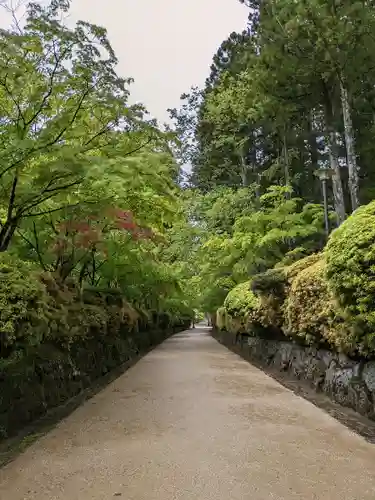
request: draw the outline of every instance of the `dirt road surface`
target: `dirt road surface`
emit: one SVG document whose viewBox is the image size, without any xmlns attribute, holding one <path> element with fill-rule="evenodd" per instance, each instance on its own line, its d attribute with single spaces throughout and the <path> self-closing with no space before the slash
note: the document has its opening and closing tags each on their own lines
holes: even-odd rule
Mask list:
<svg viewBox="0 0 375 500">
<path fill-rule="evenodd" d="M 319 409 L 286 389 L 260 371 L 227 350 L 210 337 L 207 330 L 195 329 L 172 337 L 96 396 L 87 402 L 10 464 L 0 470 L 0 500 L 107 500 L 121 497 L 125 500 L 313 500 L 375 500 L 375 446 L 367 443 Z"/>
</svg>

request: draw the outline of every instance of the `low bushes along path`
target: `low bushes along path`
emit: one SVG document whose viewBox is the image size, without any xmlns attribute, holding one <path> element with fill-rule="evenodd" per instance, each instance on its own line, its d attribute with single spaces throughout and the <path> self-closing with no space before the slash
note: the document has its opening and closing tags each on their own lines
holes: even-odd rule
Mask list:
<svg viewBox="0 0 375 500">
<path fill-rule="evenodd" d="M 294 394 L 216 342 L 203 327 L 173 336 L 149 354 L 122 376 L 77 410 L 0 471 L 0 498 L 5 500 L 108 500 L 119 496 L 127 500 L 294 500 L 375 500 L 375 446 L 366 442 L 318 408 Z"/>
</svg>

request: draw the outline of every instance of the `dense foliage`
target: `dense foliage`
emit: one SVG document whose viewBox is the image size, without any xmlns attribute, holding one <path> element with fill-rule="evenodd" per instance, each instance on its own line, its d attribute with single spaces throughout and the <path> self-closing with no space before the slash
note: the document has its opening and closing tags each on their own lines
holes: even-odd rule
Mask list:
<svg viewBox="0 0 375 500">
<path fill-rule="evenodd" d="M 30 3 L 24 22 L 0 33 L 0 162 L 0 384 L 4 396 L 0 401 L 0 432 L 8 433 L 80 391 L 96 378 L 177 329 L 187 326 L 194 315 L 208 313 L 218 328 L 255 335 L 279 335 L 307 344 L 321 344 L 355 355 L 375 356 L 375 316 L 373 283 L 374 203 L 358 208 L 372 199 L 374 188 L 374 48 L 375 19 L 372 2 L 309 0 L 291 2 L 286 0 L 244 1 L 250 8 L 248 29 L 240 34 L 232 33 L 217 51 L 205 87 L 185 95 L 180 109 L 170 110 L 175 126 L 161 129 L 141 105 L 129 105 L 130 79 L 116 74 L 117 59 L 104 28 L 82 21 L 69 28 L 63 22 L 69 8 L 69 0 L 53 0 L 48 4 Z M 317 170 L 327 171 L 328 202 L 325 213 Z M 180 186 L 181 164 L 191 164 L 189 183 Z M 327 241 L 325 214 L 332 233 Z"/>
<path fill-rule="evenodd" d="M 374 120 L 374 92 L 372 86 L 374 67 L 374 38 L 375 20 L 373 2 L 312 0 L 290 2 L 286 0 L 242 1 L 250 7 L 248 29 L 241 33 L 232 33 L 223 43 L 214 57 L 210 74 L 203 89 L 194 88 L 183 96 L 184 104 L 181 109 L 172 111 L 177 126 L 185 145 L 183 157 L 192 163 L 192 184 L 208 191 L 218 185 L 245 186 L 256 182 L 261 190 L 272 184 L 291 185 L 298 196 L 309 202 L 320 202 L 320 187 L 313 172 L 325 165 L 332 168 L 329 198 L 340 222 L 361 202 L 367 203 L 372 198 L 374 190 L 373 144 Z"/>
<path fill-rule="evenodd" d="M 254 325 L 308 344 L 322 343 L 351 354 L 375 355 L 375 345 L 373 337 L 375 312 L 373 290 L 374 205 L 358 206 L 370 202 L 374 192 L 374 94 L 373 89 L 375 16 L 373 2 L 309 0 L 291 2 L 284 0 L 242 0 L 249 8 L 248 29 L 242 33 L 232 33 L 221 45 L 214 57 L 210 72 L 203 89 L 195 87 L 182 96 L 182 106 L 170 111 L 182 144 L 179 153 L 179 161 L 191 164 L 190 186 L 191 190 L 190 219 L 199 233 L 200 247 L 195 249 L 198 288 L 201 307 L 217 316 L 217 326 L 237 332 L 254 331 Z M 324 229 L 323 199 L 319 174 L 326 171 L 328 229 L 334 230 L 328 241 Z"/>
<path fill-rule="evenodd" d="M 194 298 L 186 283 L 193 275 L 187 258 L 181 254 L 172 255 L 181 227 L 187 226 L 181 190 L 177 183 L 179 169 L 172 153 L 174 136 L 160 129 L 155 121 L 150 120 L 143 106 L 129 104 L 131 78 L 121 77 L 116 73 L 117 59 L 104 28 L 81 21 L 71 28 L 64 22 L 69 10 L 69 0 L 28 3 L 23 21 L 17 22 L 17 12 L 13 12 L 14 25 L 0 32 L 0 253 L 0 433 L 6 435 L 77 393 L 99 376 L 126 361 L 140 350 L 154 344 L 174 331 L 188 325 L 193 314 Z"/>
<path fill-rule="evenodd" d="M 374 246 L 375 236 L 375 203 L 373 202 L 368 205 L 360 208 L 333 233 L 325 250 L 325 255 L 327 263 L 327 274 L 331 287 L 342 306 L 357 316 L 367 331 L 374 332 L 375 322 L 374 262 L 375 252 Z"/>
<path fill-rule="evenodd" d="M 12 354 L 10 345 L 13 341 L 15 351 L 22 347 L 21 337 L 26 345 L 43 341 L 44 335 L 65 335 L 63 326 L 55 327 L 56 317 L 51 313 L 50 292 L 42 281 L 47 274 L 61 289 L 74 283 L 75 302 L 84 304 L 84 291 L 117 290 L 130 305 L 138 311 L 170 314 L 171 319 L 190 315 L 189 303 L 182 297 L 178 274 L 163 253 L 171 238 L 165 228 L 184 221 L 175 180 L 179 171 L 170 150 L 171 137 L 158 129 L 156 123 L 149 121 L 143 106 L 128 104 L 130 78 L 121 78 L 116 73 L 117 60 L 104 29 L 81 21 L 70 29 L 64 24 L 64 16 L 68 13 L 69 1 L 57 0 L 46 6 L 35 3 L 28 4 L 25 23 L 0 32 L 1 51 L 5 55 L 0 66 L 1 149 L 0 154 L 0 240 L 2 284 L 2 340 L 7 356 Z M 41 322 L 36 329 L 32 326 L 34 321 Z M 67 330 L 73 331 L 72 325 L 66 324 Z"/>
</svg>

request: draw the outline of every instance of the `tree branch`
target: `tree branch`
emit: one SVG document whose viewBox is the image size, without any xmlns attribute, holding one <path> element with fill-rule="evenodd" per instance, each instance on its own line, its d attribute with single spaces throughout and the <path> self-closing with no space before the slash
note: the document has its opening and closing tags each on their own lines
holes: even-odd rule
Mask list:
<svg viewBox="0 0 375 500">
<path fill-rule="evenodd" d="M 25 215 L 25 211 L 26 212 L 36 207 L 46 201 L 54 197 L 56 193 L 56 191 L 62 191 L 71 187 L 75 185 L 79 185 L 83 180 L 84 179 L 80 179 L 80 180 L 61 186 L 46 191 L 50 193 L 49 195 L 42 198 L 37 199 L 36 201 L 26 206 L 24 204 L 23 208 L 18 207 L 17 210 L 17 216 L 19 217 L 24 216 L 24 217 L 28 216 L 32 216 L 35 214 L 31 214 Z M 48 213 L 52 213 L 49 211 L 45 212 Z"/>
<path fill-rule="evenodd" d="M 25 120 L 25 119 L 21 109 L 20 105 L 16 100 L 13 95 L 11 91 L 8 87 L 6 82 L 8 75 L 9 74 L 6 74 L 3 81 L 1 79 L 0 82 L 0 86 L 1 84 L 15 105 L 18 111 L 18 114 L 17 123 L 20 118 L 21 118 L 25 128 L 26 125 Z"/>
<path fill-rule="evenodd" d="M 57 208 L 44 211 L 40 212 L 23 215 L 24 218 L 40 216 L 41 215 L 45 215 L 54 213 L 64 209 L 71 208 L 73 208 L 80 205 L 81 203 L 79 202 L 75 204 L 65 205 L 61 206 Z M 55 233 L 58 234 L 58 233 L 54 228 Z"/>
<path fill-rule="evenodd" d="M 139 151 L 148 145 L 153 139 L 152 135 L 147 141 L 134 149 L 133 150 L 126 153 L 124 153 L 123 157 L 128 156 L 135 153 Z"/>
<path fill-rule="evenodd" d="M 8 219 L 11 219 L 13 211 L 15 200 L 16 193 L 16 189 L 18 182 L 18 174 L 17 171 L 13 179 L 12 186 L 9 201 L 8 207 L 8 211 L 7 215 Z"/>
<path fill-rule="evenodd" d="M 4 169 L 0 174 L 0 178 L 13 168 L 21 164 L 33 155 L 33 154 L 43 150 L 45 150 L 56 144 L 63 136 L 68 128 L 73 124 L 76 119 L 85 99 L 91 90 L 95 87 L 93 86 L 87 88 L 81 97 L 77 105 L 77 107 L 71 119 L 65 127 L 52 139 L 48 142 L 30 150 L 24 157 L 14 162 L 9 166 Z"/>
<path fill-rule="evenodd" d="M 72 174 L 68 173 L 70 174 L 58 174 L 52 177 L 48 182 L 44 188 L 37 194 L 24 201 L 23 206 L 27 205 L 37 199 L 46 192 L 47 192 L 51 185 L 56 181 L 63 179 L 68 178 L 72 176 Z"/>
<path fill-rule="evenodd" d="M 33 249 L 34 249 L 37 255 L 40 264 L 44 271 L 47 271 L 47 268 L 44 263 L 41 253 L 40 254 L 39 244 L 36 232 L 36 227 L 34 223 L 34 227 L 33 231 L 35 240 L 35 245 L 23 234 L 22 233 L 19 229 L 16 231 L 27 244 Z"/>
<path fill-rule="evenodd" d="M 40 105 L 38 109 L 34 114 L 25 124 L 25 126 L 28 126 L 39 116 L 46 104 L 53 91 L 53 82 L 58 68 L 60 63 L 68 52 L 72 47 L 72 45 L 66 48 L 64 52 L 60 56 L 58 59 L 55 49 L 55 40 L 52 41 L 53 47 L 53 51 L 55 59 L 55 64 L 51 72 L 49 80 L 49 89 L 44 96 Z"/>
</svg>

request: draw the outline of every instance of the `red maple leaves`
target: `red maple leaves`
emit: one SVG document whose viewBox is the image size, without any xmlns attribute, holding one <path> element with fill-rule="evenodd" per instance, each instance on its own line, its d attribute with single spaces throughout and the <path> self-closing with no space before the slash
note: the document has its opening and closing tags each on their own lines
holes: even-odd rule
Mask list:
<svg viewBox="0 0 375 500">
<path fill-rule="evenodd" d="M 105 220 L 95 215 L 89 215 L 85 221 L 77 221 L 71 220 L 61 222 L 57 228 L 59 234 L 53 249 L 59 253 L 67 249 L 68 246 L 72 245 L 77 248 L 82 248 L 87 249 L 94 248 L 98 249 L 99 245 L 104 242 L 103 234 L 113 229 L 115 229 L 127 232 L 133 240 L 150 239 L 154 238 L 154 232 L 149 228 L 140 226 L 136 221 L 132 212 L 116 208 L 109 211 Z M 106 254 L 105 248 L 101 250 Z"/>
<path fill-rule="evenodd" d="M 131 211 L 126 211 L 119 209 L 115 209 L 113 214 L 115 218 L 115 226 L 119 229 L 129 232 L 133 239 L 151 239 L 154 235 L 152 229 L 142 227 L 137 224 Z"/>
</svg>

